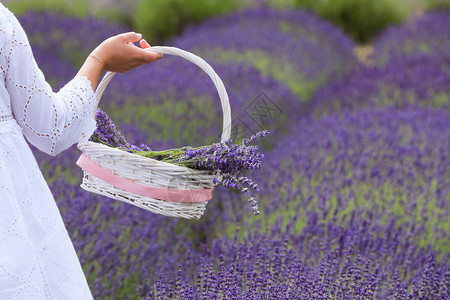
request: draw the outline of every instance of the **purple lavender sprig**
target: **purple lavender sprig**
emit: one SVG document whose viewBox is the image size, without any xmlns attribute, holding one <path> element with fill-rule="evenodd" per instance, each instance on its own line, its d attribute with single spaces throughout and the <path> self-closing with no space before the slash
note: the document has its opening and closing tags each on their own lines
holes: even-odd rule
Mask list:
<svg viewBox="0 0 450 300">
<path fill-rule="evenodd" d="M 251 190 L 258 191 L 258 185 L 249 178 L 242 174 L 242 170 L 251 170 L 260 169 L 262 158 L 265 156 L 259 152 L 259 147 L 251 144 L 260 140 L 270 133 L 267 131 L 261 131 L 247 139 L 245 139 L 239 144 L 233 144 L 232 139 L 219 143 L 195 148 L 187 147 L 158 151 L 142 151 L 136 152 L 136 154 L 166 162 L 198 170 L 209 170 L 213 171 L 220 170 L 223 176 L 220 180 L 216 178 L 214 181 L 217 184 L 221 183 L 224 187 L 237 189 L 248 196 L 248 200 L 255 215 L 259 215 L 259 211 L 257 201 L 251 194 Z"/>
</svg>

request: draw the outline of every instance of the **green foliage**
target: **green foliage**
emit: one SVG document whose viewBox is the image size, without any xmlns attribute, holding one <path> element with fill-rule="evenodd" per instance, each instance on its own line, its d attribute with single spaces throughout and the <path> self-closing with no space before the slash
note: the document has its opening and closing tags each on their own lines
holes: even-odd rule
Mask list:
<svg viewBox="0 0 450 300">
<path fill-rule="evenodd" d="M 175 35 L 181 32 L 186 25 L 199 23 L 208 18 L 218 15 L 225 14 L 245 6 L 245 1 L 233 0 L 224 1 L 220 0 L 192 0 L 188 1 L 184 0 L 141 0 L 136 12 L 133 22 L 136 30 L 142 33 L 146 38 L 152 42 L 160 42 L 164 39 Z"/>
<path fill-rule="evenodd" d="M 341 27 L 356 40 L 362 42 L 367 42 L 374 36 L 390 25 L 394 24 L 398 24 L 404 21 L 408 14 L 405 4 L 400 1 L 390 0 L 379 0 L 375 1 L 359 0 L 285 0 L 281 1 L 269 0 L 269 4 L 276 7 L 285 8 L 292 7 L 314 11 L 320 16 Z"/>
<path fill-rule="evenodd" d="M 291 9 L 295 6 L 295 2 L 298 0 L 267 0 L 267 5 L 268 3 L 270 7 L 272 7 L 280 9 Z"/>
<path fill-rule="evenodd" d="M 450 0 L 423 0 L 424 2 L 425 9 L 428 11 L 445 10 L 450 10 Z"/>
</svg>

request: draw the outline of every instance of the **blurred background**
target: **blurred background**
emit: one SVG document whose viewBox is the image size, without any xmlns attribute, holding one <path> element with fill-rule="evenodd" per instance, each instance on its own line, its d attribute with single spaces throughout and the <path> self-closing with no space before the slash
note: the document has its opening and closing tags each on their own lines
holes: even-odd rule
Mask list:
<svg viewBox="0 0 450 300">
<path fill-rule="evenodd" d="M 187 1 L 177 0 L 103 0 L 95 1 L 77 0 L 73 1 L 65 0 L 7 0 L 3 1 L 11 11 L 20 16 L 30 11 L 40 12 L 49 11 L 62 15 L 72 17 L 90 17 L 121 25 L 125 28 L 141 32 L 148 41 L 154 45 L 160 45 L 170 43 L 171 39 L 180 34 L 188 28 L 214 17 L 249 8 L 266 7 L 283 10 L 302 10 L 309 11 L 330 22 L 340 28 L 360 46 L 354 50 L 363 61 L 372 48 L 370 43 L 385 29 L 393 25 L 400 24 L 413 17 L 422 15 L 426 12 L 448 10 L 450 6 L 450 0 L 407 0 L 399 1 L 387 0 L 373 1 L 351 0 L 340 0 L 336 1 L 328 0 L 232 0 L 228 1 L 204 0 L 191 0 Z"/>
<path fill-rule="evenodd" d="M 89 53 L 106 38 L 125 31 L 138 31 L 153 45 L 175 46 L 193 52 L 208 61 L 223 80 L 229 94 L 233 117 L 233 138 L 237 141 L 265 128 L 272 133 L 261 146 L 265 156 L 262 169 L 248 174 L 262 189 L 257 195 L 262 215 L 255 217 L 241 194 L 218 187 L 200 221 L 179 220 L 151 214 L 138 208 L 83 191 L 79 186 L 82 174 L 74 164 L 80 153 L 75 146 L 52 159 L 34 149 L 35 155 L 56 199 L 96 299 L 299 299 L 314 295 L 323 299 L 448 299 L 450 295 L 449 233 L 450 177 L 450 0 L 150 0 L 118 1 L 8 0 L 3 2 L 19 19 L 28 35 L 37 62 L 56 92 L 72 78 Z M 144 143 L 157 150 L 188 145 L 205 145 L 219 141 L 222 113 L 214 86 L 202 71 L 181 59 L 166 55 L 161 61 L 114 77 L 99 106 L 109 115 L 132 144 Z"/>
<path fill-rule="evenodd" d="M 234 11 L 263 6 L 286 10 L 298 9 L 310 11 L 327 20 L 341 28 L 358 42 L 367 43 L 388 26 L 395 24 L 400 24 L 412 16 L 422 14 L 428 11 L 449 9 L 450 1 L 446 0 L 405 0 L 401 1 L 385 0 L 376 1 L 348 0 L 333 1 L 329 0 L 244 0 L 240 1 L 232 0 L 226 2 L 213 0 L 191 0 L 187 1 L 175 0 L 102 0 L 96 1 L 76 0 L 72 1 L 64 0 L 6 0 L 2 2 L 8 5 L 9 9 L 20 16 L 28 11 L 52 11 L 63 15 L 81 17 L 92 16 L 103 20 L 107 20 L 127 26 L 143 33 L 153 43 L 166 41 L 171 37 L 179 34 L 187 27 L 201 22 L 212 17 L 229 13 Z"/>
</svg>

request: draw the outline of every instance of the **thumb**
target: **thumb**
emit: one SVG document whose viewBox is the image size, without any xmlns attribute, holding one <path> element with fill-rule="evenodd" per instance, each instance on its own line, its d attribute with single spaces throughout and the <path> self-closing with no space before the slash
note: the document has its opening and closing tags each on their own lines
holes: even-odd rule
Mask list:
<svg viewBox="0 0 450 300">
<path fill-rule="evenodd" d="M 135 42 L 139 41 L 142 37 L 142 35 L 138 33 L 132 32 L 127 32 L 129 33 L 125 33 L 121 34 L 121 36 L 125 43 Z"/>
</svg>

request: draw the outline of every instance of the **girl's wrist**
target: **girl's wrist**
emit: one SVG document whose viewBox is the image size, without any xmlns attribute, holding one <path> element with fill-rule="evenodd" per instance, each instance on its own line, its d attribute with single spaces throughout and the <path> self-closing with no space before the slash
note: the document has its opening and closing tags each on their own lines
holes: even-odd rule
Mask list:
<svg viewBox="0 0 450 300">
<path fill-rule="evenodd" d="M 101 57 L 101 55 L 98 55 L 94 52 L 92 52 L 87 58 L 77 74 L 77 76 L 85 76 L 91 81 L 91 85 L 94 92 L 95 91 L 99 80 L 101 75 L 105 69 L 104 67 L 104 63 Z"/>
<path fill-rule="evenodd" d="M 104 70 L 105 66 L 103 61 L 96 53 L 92 52 L 89 56 L 93 58 L 99 62 L 101 66 L 102 70 Z"/>
</svg>

